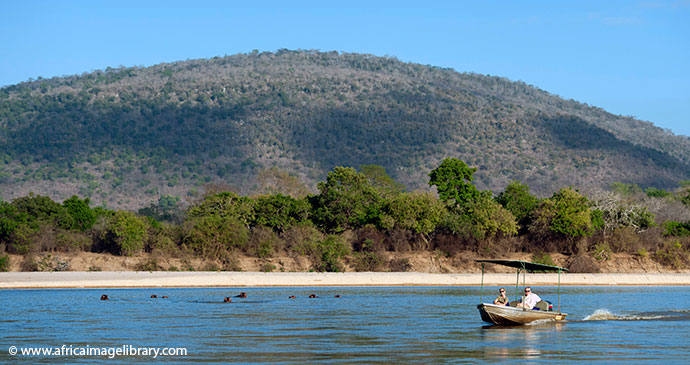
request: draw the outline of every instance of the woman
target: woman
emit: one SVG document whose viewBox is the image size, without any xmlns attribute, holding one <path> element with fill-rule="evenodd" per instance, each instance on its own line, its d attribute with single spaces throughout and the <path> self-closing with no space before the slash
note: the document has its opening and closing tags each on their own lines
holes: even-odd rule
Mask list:
<svg viewBox="0 0 690 365">
<path fill-rule="evenodd" d="M 500 288 L 499 291 L 499 296 L 495 299 L 493 303 L 496 305 L 501 305 L 508 306 L 510 301 L 509 300 L 506 295 L 506 292 L 504 288 Z"/>
</svg>

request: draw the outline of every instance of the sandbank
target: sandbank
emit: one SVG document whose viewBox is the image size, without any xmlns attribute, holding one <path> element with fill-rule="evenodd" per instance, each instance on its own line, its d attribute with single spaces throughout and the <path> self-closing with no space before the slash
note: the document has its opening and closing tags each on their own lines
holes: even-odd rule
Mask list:
<svg viewBox="0 0 690 365">
<path fill-rule="evenodd" d="M 482 274 L 448 274 L 401 272 L 357 272 L 335 273 L 293 272 L 134 272 L 129 271 L 115 272 L 12 272 L 0 273 L 0 289 L 55 288 L 125 288 L 148 287 L 235 287 L 314 286 L 465 286 L 480 285 L 482 281 Z M 583 274 L 565 273 L 560 275 L 560 285 L 690 285 L 690 273 L 667 273 Z M 516 274 L 488 273 L 483 276 L 483 285 L 515 285 Z M 527 282 L 532 285 L 556 285 L 559 281 L 558 274 L 527 274 Z"/>
</svg>

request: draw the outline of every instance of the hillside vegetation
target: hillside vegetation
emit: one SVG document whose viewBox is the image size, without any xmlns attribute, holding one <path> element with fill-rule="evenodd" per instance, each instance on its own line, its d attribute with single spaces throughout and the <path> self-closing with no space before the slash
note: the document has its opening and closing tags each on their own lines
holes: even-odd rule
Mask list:
<svg viewBox="0 0 690 365">
<path fill-rule="evenodd" d="M 75 194 L 110 208 L 138 209 L 163 196 L 177 196 L 191 204 L 211 185 L 242 194 L 316 192 L 316 186 L 334 166 L 381 165 L 409 191 L 429 189 L 427 174 L 450 155 L 478 168 L 474 182 L 478 188 L 500 192 L 514 179 L 526 183 L 538 197 L 550 196 L 564 186 L 601 189 L 616 181 L 669 190 L 690 176 L 690 138 L 678 136 L 644 122 L 559 97 L 520 82 L 367 55 L 327 52 L 282 50 L 162 64 L 150 67 L 112 68 L 80 75 L 30 81 L 0 89 L 0 188 L 5 201 L 24 196 L 32 192 L 63 200 Z"/>
</svg>

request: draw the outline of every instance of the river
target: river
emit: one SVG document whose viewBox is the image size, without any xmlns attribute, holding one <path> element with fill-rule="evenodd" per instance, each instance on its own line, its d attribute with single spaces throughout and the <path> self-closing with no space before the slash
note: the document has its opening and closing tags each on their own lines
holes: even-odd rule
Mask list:
<svg viewBox="0 0 690 365">
<path fill-rule="evenodd" d="M 491 326 L 481 321 L 476 306 L 480 299 L 480 287 L 357 287 L 201 288 L 84 289 L 0 290 L 0 362 L 101 362 L 105 360 L 126 363 L 152 361 L 152 354 L 139 351 L 139 355 L 76 356 L 76 352 L 86 348 L 184 348 L 186 355 L 165 357 L 166 361 L 257 362 L 282 362 L 293 363 L 316 362 L 390 363 L 409 362 L 434 363 L 457 362 L 616 362 L 682 363 L 690 360 L 690 295 L 687 287 L 632 286 L 618 287 L 561 287 L 561 309 L 568 314 L 566 322 L 514 327 Z M 74 351 L 55 355 L 21 355 L 23 349 L 57 347 Z M 533 287 L 534 292 L 558 306 L 557 287 Z M 484 301 L 492 300 L 499 287 L 484 287 Z M 233 298 L 231 303 L 223 302 L 224 297 L 234 296 L 246 291 L 248 298 Z M 509 297 L 514 298 L 515 287 L 507 286 Z M 110 300 L 100 301 L 101 294 L 107 294 Z M 11 354 L 10 349 L 17 349 L 18 355 Z"/>
</svg>

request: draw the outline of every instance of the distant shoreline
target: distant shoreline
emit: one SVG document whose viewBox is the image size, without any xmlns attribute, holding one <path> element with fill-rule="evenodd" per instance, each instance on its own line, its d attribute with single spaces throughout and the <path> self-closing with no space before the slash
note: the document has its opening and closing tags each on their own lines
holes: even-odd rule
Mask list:
<svg viewBox="0 0 690 365">
<path fill-rule="evenodd" d="M 121 272 L 14 272 L 0 273 L 0 289 L 83 288 L 135 288 L 158 287 L 303 287 L 373 286 L 476 286 L 482 283 L 482 274 L 445 274 L 402 272 L 357 272 L 335 273 L 291 272 L 270 273 L 252 272 Z M 665 273 L 585 274 L 565 273 L 560 276 L 560 285 L 630 285 L 634 286 L 655 285 L 659 286 L 674 285 L 690 285 L 690 273 Z M 515 285 L 516 274 L 490 273 L 483 276 L 484 285 Z M 527 282 L 531 285 L 558 285 L 558 274 L 527 274 Z"/>
</svg>

